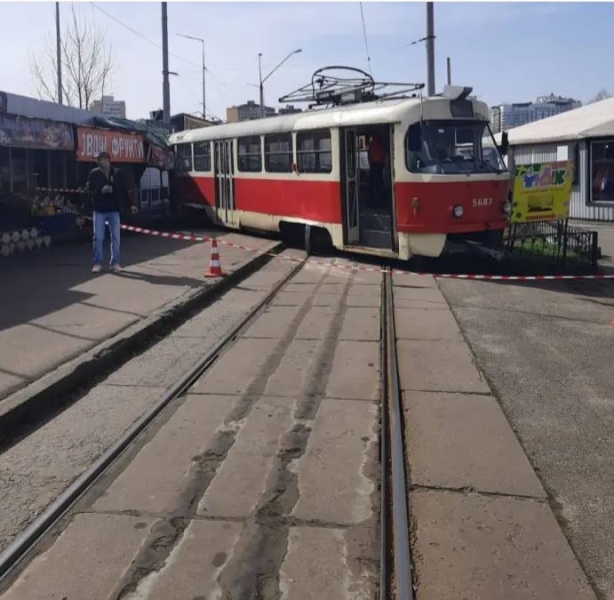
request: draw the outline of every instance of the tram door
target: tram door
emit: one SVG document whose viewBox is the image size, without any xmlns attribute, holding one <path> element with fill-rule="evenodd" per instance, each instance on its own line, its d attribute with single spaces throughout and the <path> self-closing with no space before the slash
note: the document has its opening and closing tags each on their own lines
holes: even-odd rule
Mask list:
<svg viewBox="0 0 614 600">
<path fill-rule="evenodd" d="M 234 144 L 233 140 L 218 140 L 214 142 L 214 159 L 216 206 L 216 212 L 219 219 L 229 226 L 236 226 L 235 198 L 234 177 Z"/>
<path fill-rule="evenodd" d="M 360 175 L 359 160 L 358 137 L 355 129 L 347 128 L 341 130 L 341 149 L 343 201 L 344 201 L 344 236 L 346 244 L 357 244 L 360 240 L 360 212 L 359 208 L 360 186 Z"/>
</svg>

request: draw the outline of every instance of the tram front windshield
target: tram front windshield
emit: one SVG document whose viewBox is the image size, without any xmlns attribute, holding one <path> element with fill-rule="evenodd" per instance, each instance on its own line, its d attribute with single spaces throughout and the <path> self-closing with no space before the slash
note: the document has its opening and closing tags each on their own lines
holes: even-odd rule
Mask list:
<svg viewBox="0 0 614 600">
<path fill-rule="evenodd" d="M 426 121 L 409 126 L 406 147 L 408 168 L 411 172 L 435 174 L 468 174 L 501 173 L 507 169 L 497 148 L 488 124 L 484 122 Z"/>
</svg>

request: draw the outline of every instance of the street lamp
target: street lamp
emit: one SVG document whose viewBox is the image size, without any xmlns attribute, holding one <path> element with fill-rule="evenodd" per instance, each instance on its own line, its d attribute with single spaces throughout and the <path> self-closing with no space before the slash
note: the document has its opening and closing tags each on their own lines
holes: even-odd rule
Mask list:
<svg viewBox="0 0 614 600">
<path fill-rule="evenodd" d="M 292 56 L 295 54 L 301 53 L 303 49 L 297 49 L 288 54 L 266 77 L 262 78 L 262 70 L 261 63 L 262 53 L 258 53 L 259 63 L 259 78 L 260 82 L 259 86 L 260 90 L 260 109 L 261 117 L 265 117 L 264 96 L 264 90 L 263 85 L 266 80 L 278 69 Z"/>
<path fill-rule="evenodd" d="M 201 42 L 202 46 L 202 100 L 203 110 L 202 114 L 204 119 L 206 119 L 206 97 L 205 76 L 206 72 L 205 59 L 205 41 L 204 39 L 188 35 L 178 33 L 177 36 L 196 41 Z"/>
</svg>

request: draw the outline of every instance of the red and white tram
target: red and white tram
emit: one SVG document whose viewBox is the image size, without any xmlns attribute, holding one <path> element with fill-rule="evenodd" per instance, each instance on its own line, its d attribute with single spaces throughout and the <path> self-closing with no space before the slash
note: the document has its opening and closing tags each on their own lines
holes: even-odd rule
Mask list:
<svg viewBox="0 0 614 600">
<path fill-rule="evenodd" d="M 485 244 L 496 240 L 508 224 L 510 178 L 488 126 L 489 117 L 487 104 L 467 98 L 471 88 L 446 87 L 442 96 L 375 101 L 180 132 L 170 136 L 178 158 L 172 192 L 185 207 L 205 209 L 212 220 L 227 227 L 276 232 L 303 230 L 309 235 L 324 234 L 336 249 L 408 259 L 414 256 L 436 257 L 458 242 L 472 241 Z M 384 149 L 384 169 L 377 169 L 367 155 L 367 144 L 375 138 Z"/>
</svg>

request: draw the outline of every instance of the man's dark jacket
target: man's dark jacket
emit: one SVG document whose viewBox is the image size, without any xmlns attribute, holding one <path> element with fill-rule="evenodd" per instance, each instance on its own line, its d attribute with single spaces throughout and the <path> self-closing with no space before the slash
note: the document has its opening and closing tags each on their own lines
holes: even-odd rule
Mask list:
<svg viewBox="0 0 614 600">
<path fill-rule="evenodd" d="M 100 212 L 120 212 L 122 205 L 126 206 L 131 204 L 130 198 L 125 180 L 121 171 L 112 167 L 108 179 L 102 168 L 98 167 L 91 171 L 88 177 L 86 188 L 87 192 L 91 198 L 93 211 Z M 111 185 L 113 192 L 108 194 L 102 194 L 102 188 L 106 185 Z"/>
</svg>

